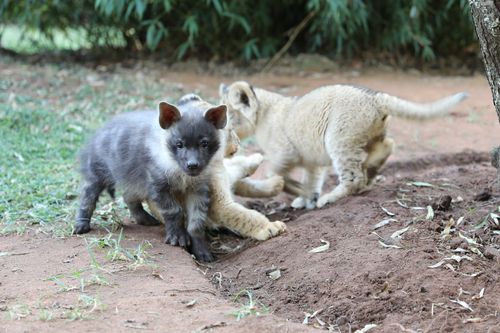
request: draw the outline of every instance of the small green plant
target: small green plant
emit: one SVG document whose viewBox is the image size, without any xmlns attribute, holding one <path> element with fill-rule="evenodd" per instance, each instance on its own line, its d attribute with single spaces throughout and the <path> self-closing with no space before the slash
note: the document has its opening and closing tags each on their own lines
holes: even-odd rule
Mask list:
<svg viewBox="0 0 500 333">
<path fill-rule="evenodd" d="M 74 306 L 70 307 L 70 309 L 66 311 L 62 314 L 62 317 L 67 319 L 71 321 L 78 320 L 82 320 L 91 319 L 91 314 L 97 311 L 103 311 L 106 307 L 98 297 L 85 294 L 80 294 L 78 298 L 78 303 Z"/>
<path fill-rule="evenodd" d="M 231 313 L 231 315 L 235 317 L 237 321 L 247 316 L 254 315 L 258 316 L 269 313 L 269 308 L 261 302 L 254 299 L 254 296 L 251 291 L 244 289 L 237 293 L 233 298 L 233 302 L 240 302 L 241 298 L 245 297 L 248 301 L 242 305 L 237 311 Z"/>
<path fill-rule="evenodd" d="M 10 320 L 19 320 L 26 317 L 31 314 L 31 310 L 30 309 L 27 305 L 23 304 L 18 304 L 16 305 L 11 306 L 13 307 L 8 307 L 7 315 Z"/>
<path fill-rule="evenodd" d="M 106 258 L 110 261 L 126 261 L 131 262 L 131 267 L 135 268 L 141 265 L 149 264 L 147 249 L 153 247 L 149 241 L 142 241 L 136 248 L 130 249 L 122 247 L 123 233 L 123 229 L 120 229 L 120 233 L 116 239 L 112 233 L 108 233 L 107 236 L 100 238 L 90 238 L 88 241 L 88 248 L 91 249 L 95 247 L 102 249 L 107 249 Z"/>
<path fill-rule="evenodd" d="M 42 321 L 49 321 L 53 320 L 53 312 L 50 310 L 46 308 L 41 308 L 38 314 L 38 319 Z"/>
</svg>

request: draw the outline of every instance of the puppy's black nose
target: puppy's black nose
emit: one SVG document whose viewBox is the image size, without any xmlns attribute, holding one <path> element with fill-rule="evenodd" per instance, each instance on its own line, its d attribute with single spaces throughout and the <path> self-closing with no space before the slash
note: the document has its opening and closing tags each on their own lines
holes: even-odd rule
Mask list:
<svg viewBox="0 0 500 333">
<path fill-rule="evenodd" d="M 194 170 L 198 169 L 199 165 L 199 163 L 197 162 L 190 161 L 192 162 L 188 162 L 187 165 L 188 169 L 190 170 Z"/>
</svg>

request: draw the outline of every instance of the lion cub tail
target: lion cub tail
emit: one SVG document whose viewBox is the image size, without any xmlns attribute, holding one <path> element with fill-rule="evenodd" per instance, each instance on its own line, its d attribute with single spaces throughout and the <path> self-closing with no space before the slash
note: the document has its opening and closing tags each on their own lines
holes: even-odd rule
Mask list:
<svg viewBox="0 0 500 333">
<path fill-rule="evenodd" d="M 451 108 L 467 98 L 468 94 L 465 91 L 446 97 L 430 103 L 415 103 L 383 93 L 377 93 L 374 97 L 379 106 L 383 109 L 385 109 L 388 114 L 405 118 L 420 120 L 442 116 L 450 112 Z"/>
</svg>

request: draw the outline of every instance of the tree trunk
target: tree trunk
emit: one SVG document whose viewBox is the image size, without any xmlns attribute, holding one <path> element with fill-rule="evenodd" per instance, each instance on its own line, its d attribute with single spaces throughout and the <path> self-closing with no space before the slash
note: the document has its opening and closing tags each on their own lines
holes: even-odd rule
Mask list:
<svg viewBox="0 0 500 333">
<path fill-rule="evenodd" d="M 500 122 L 500 0 L 469 0 L 470 9 L 481 48 L 486 75 L 491 89 L 495 108 Z M 497 168 L 499 176 L 499 185 L 500 183 L 500 146 L 492 150 L 492 164 Z"/>
</svg>

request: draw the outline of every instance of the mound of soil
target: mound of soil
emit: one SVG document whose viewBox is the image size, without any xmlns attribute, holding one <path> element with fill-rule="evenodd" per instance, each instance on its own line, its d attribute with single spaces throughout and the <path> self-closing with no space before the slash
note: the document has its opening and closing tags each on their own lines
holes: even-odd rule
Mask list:
<svg viewBox="0 0 500 333">
<path fill-rule="evenodd" d="M 235 251 L 227 250 L 213 267 L 209 276 L 218 275 L 215 283 L 220 293 L 225 296 L 233 295 L 242 290 L 249 290 L 276 314 L 293 321 L 342 332 L 356 331 L 370 324 L 378 326 L 369 332 L 435 332 L 499 332 L 500 260 L 499 247 L 500 227 L 492 214 L 499 214 L 500 194 L 495 183 L 496 171 L 486 160 L 487 155 L 470 152 L 460 154 L 432 156 L 420 161 L 390 163 L 383 171 L 385 178 L 370 191 L 361 195 L 346 198 L 324 209 L 309 211 L 293 211 L 260 202 L 260 210 L 273 212 L 271 219 L 287 219 L 288 232 L 282 236 L 262 243 L 232 240 Z M 492 196 L 479 204 L 473 198 L 486 189 Z M 313 253 L 309 251 L 328 242 L 329 248 L 323 252 Z M 324 188 L 331 189 L 335 183 L 333 176 Z M 379 227 L 374 227 L 383 220 L 390 221 Z M 252 201 L 251 206 L 259 208 L 259 202 Z"/>
</svg>

